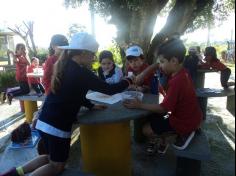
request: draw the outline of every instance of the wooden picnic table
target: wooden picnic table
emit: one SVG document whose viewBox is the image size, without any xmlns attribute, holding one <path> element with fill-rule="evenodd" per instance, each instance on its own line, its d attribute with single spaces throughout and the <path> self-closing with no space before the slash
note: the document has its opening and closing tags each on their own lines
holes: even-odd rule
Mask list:
<svg viewBox="0 0 236 176">
<path fill-rule="evenodd" d="M 78 120 L 80 124 L 80 132 L 81 146 L 83 166 L 83 171 L 92 173 L 99 176 L 131 176 L 132 174 L 131 144 L 130 124 L 130 120 L 137 119 L 150 115 L 152 112 L 143 110 L 135 109 L 128 109 L 123 106 L 121 101 L 112 105 L 108 105 L 107 109 L 99 111 L 85 111 L 78 114 Z M 148 103 L 158 103 L 158 96 L 151 94 L 144 94 L 143 102 Z"/>
</svg>

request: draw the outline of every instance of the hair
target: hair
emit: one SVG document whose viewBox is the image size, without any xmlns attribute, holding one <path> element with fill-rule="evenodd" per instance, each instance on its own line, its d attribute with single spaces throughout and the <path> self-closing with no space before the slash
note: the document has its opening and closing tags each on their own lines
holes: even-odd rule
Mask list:
<svg viewBox="0 0 236 176">
<path fill-rule="evenodd" d="M 11 141 L 17 143 L 22 143 L 30 137 L 31 137 L 31 130 L 30 125 L 26 122 L 25 122 L 19 126 L 12 131 L 11 134 Z"/>
<path fill-rule="evenodd" d="M 65 46 L 69 44 L 67 39 L 64 35 L 58 34 L 54 35 L 53 35 L 51 39 L 50 45 L 48 49 L 49 51 L 49 55 L 51 56 L 55 54 L 55 49 L 54 51 L 53 46 Z"/>
<path fill-rule="evenodd" d="M 99 55 L 99 62 L 101 63 L 103 59 L 107 58 L 114 62 L 114 60 L 112 52 L 108 51 L 109 50 L 106 50 L 102 51 Z"/>
<path fill-rule="evenodd" d="M 142 54 L 139 56 L 128 56 L 125 58 L 129 61 L 137 58 L 142 58 L 140 59 L 145 60 L 144 55 Z"/>
<path fill-rule="evenodd" d="M 61 82 L 63 78 L 63 74 L 67 64 L 69 60 L 70 59 L 75 56 L 77 55 L 81 55 L 83 53 L 87 51 L 79 50 L 64 50 L 58 60 L 55 64 L 53 69 L 53 73 L 51 83 L 51 89 L 53 93 L 55 93 L 59 90 L 61 86 Z"/>
<path fill-rule="evenodd" d="M 40 60 L 36 57 L 32 57 L 31 62 L 32 62 L 36 60 Z"/>
<path fill-rule="evenodd" d="M 210 56 L 214 59 L 217 59 L 217 55 L 216 50 L 215 48 L 210 46 L 211 47 L 206 47 L 205 50 L 205 56 Z"/>
<path fill-rule="evenodd" d="M 171 39 L 162 44 L 159 48 L 158 55 L 163 55 L 163 57 L 169 61 L 174 57 L 177 58 L 177 59 L 179 63 L 183 63 L 185 56 L 186 53 L 186 49 L 183 43 L 180 39 Z"/>
<path fill-rule="evenodd" d="M 15 53 L 17 51 L 22 47 L 23 47 L 25 48 L 25 44 L 21 43 L 18 43 L 16 46 Z"/>
</svg>

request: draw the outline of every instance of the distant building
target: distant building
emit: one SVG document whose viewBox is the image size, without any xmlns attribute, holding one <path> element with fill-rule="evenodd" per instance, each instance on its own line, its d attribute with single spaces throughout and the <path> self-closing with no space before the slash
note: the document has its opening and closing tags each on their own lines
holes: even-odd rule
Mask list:
<svg viewBox="0 0 236 176">
<path fill-rule="evenodd" d="M 0 64 L 9 65 L 13 65 L 13 62 L 12 57 L 11 59 L 7 53 L 7 50 L 10 49 L 10 50 L 14 50 L 14 41 L 13 36 L 16 35 L 12 32 L 0 32 Z"/>
</svg>

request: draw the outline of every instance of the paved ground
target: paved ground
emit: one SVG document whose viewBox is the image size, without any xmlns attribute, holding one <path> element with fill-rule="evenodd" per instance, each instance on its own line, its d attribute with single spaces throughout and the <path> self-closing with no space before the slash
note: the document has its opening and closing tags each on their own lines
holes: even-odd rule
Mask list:
<svg viewBox="0 0 236 176">
<path fill-rule="evenodd" d="M 201 176 L 234 176 L 235 174 L 235 116 L 231 114 L 227 111 L 225 107 L 226 103 L 226 98 L 222 98 L 209 98 L 208 105 L 207 118 L 203 125 L 203 128 L 208 138 L 210 145 L 212 153 L 212 158 L 210 161 L 202 163 L 202 167 Z M 19 104 L 16 100 L 11 106 L 5 104 L 0 106 L 0 173 L 13 165 L 19 165 L 27 161 L 36 156 L 36 149 L 30 149 L 19 151 L 9 151 L 6 147 L 9 143 L 9 134 L 13 128 L 24 120 L 20 117 L 19 120 L 15 118 L 21 115 L 19 112 Z M 135 159 L 134 168 L 137 170 L 133 172 L 135 176 L 153 176 L 158 174 L 151 170 L 155 168 L 155 164 L 166 161 L 166 160 L 157 155 L 155 158 L 146 157 L 142 155 L 144 162 L 140 165 L 139 161 Z M 75 169 L 80 169 L 80 165 L 81 163 L 79 141 L 78 139 L 79 129 L 76 127 L 75 133 L 74 133 L 70 158 L 68 164 L 68 168 Z M 219 79 L 219 75 L 216 73 L 209 73 L 206 77 L 207 82 L 205 83 L 205 87 L 216 88 L 220 88 L 220 84 Z M 66 175 L 76 175 L 75 172 L 63 174 Z M 134 152 L 133 153 L 136 157 L 137 151 L 133 145 Z M 236 79 L 233 75 L 231 79 Z M 10 121 L 14 122 L 6 123 Z M 167 157 L 170 155 L 168 153 Z"/>
</svg>

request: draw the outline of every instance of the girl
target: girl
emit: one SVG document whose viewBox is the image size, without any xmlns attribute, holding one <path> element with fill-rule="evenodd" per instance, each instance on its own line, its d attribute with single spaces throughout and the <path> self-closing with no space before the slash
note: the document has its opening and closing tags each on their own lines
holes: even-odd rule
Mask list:
<svg viewBox="0 0 236 176">
<path fill-rule="evenodd" d="M 63 171 L 69 154 L 70 146 L 72 124 L 76 121 L 76 118 L 81 106 L 84 106 L 90 109 L 97 109 L 97 110 L 106 108 L 105 106 L 91 103 L 86 97 L 88 90 L 97 91 L 108 94 L 114 94 L 123 91 L 132 83 L 132 79 L 127 78 L 116 84 L 108 84 L 97 77 L 93 72 L 89 70 L 94 59 L 95 53 L 98 49 L 98 45 L 95 39 L 90 35 L 86 33 L 78 33 L 73 36 L 69 46 L 61 47 L 64 51 L 55 66 L 54 72 L 53 74 L 51 91 L 47 97 L 43 106 L 36 125 L 36 129 L 38 129 L 43 139 L 48 155 L 41 155 L 39 156 L 29 163 L 22 167 L 14 168 L 2 176 L 8 176 L 13 173 L 25 174 L 30 173 L 34 176 L 57 175 Z"/>
<path fill-rule="evenodd" d="M 109 51 L 107 51 L 105 50 L 100 53 L 99 58 L 100 65 L 101 65 L 98 70 L 98 74 L 100 78 L 110 84 L 112 84 L 120 82 L 123 76 L 122 70 L 114 64 L 113 54 Z"/>
<path fill-rule="evenodd" d="M 16 80 L 18 81 L 20 88 L 21 89 L 10 92 L 7 92 L 7 99 L 9 104 L 11 104 L 12 99 L 14 96 L 18 96 L 26 94 L 28 94 L 30 91 L 28 83 L 26 74 L 27 72 L 27 67 L 29 64 L 29 62 L 26 57 L 26 49 L 24 44 L 20 43 L 19 42 L 16 46 L 15 54 L 13 51 L 8 50 L 8 54 L 11 54 L 13 57 L 14 62 L 16 65 Z"/>
<path fill-rule="evenodd" d="M 46 61 L 44 65 L 44 75 L 42 81 L 42 82 L 44 86 L 46 95 L 48 95 L 50 91 L 51 87 L 51 79 L 53 71 L 53 66 L 56 62 L 61 53 L 61 49 L 57 47 L 59 46 L 63 46 L 68 45 L 68 41 L 66 37 L 65 36 L 60 34 L 57 34 L 52 36 L 49 48 L 49 56 Z"/>
<path fill-rule="evenodd" d="M 204 55 L 205 55 L 205 60 L 207 62 L 203 64 L 202 63 L 201 68 L 210 69 L 214 69 L 221 72 L 221 74 L 220 78 L 221 84 L 223 88 L 229 88 L 227 87 L 232 86 L 236 84 L 233 82 L 228 82 L 229 79 L 231 74 L 231 70 L 227 67 L 221 62 L 220 61 L 217 57 L 216 49 L 213 47 L 206 47 Z"/>
<path fill-rule="evenodd" d="M 28 82 L 30 85 L 35 91 L 38 95 L 39 96 L 40 96 L 45 93 L 44 87 L 43 86 L 40 81 L 40 78 L 30 77 L 28 77 Z M 35 57 L 33 57 L 31 61 L 31 65 L 28 67 L 27 72 L 28 73 L 33 73 L 34 69 L 37 68 L 38 68 L 39 64 L 39 59 Z"/>
</svg>

